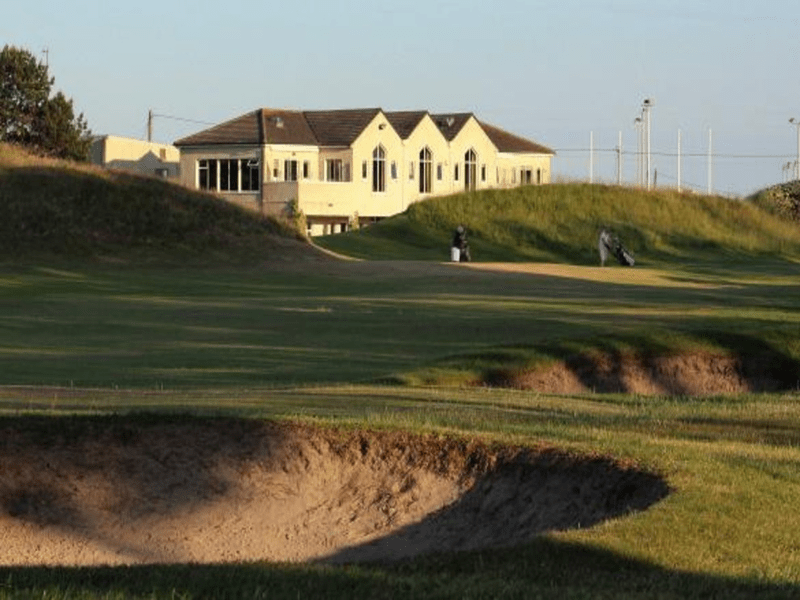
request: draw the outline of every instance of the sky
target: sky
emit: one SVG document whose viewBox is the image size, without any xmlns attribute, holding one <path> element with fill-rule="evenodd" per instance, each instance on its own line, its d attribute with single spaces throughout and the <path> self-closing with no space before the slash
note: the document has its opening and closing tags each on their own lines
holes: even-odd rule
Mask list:
<svg viewBox="0 0 800 600">
<path fill-rule="evenodd" d="M 624 183 L 636 183 L 639 133 L 634 123 L 645 99 L 651 99 L 651 181 L 658 186 L 677 186 L 679 135 L 681 187 L 741 197 L 789 178 L 798 157 L 800 130 L 788 121 L 800 117 L 800 6 L 797 0 L 496 0 L 349 0 L 345 2 L 241 0 L 214 3 L 178 0 L 98 1 L 29 0 L 4 4 L 0 21 L 0 44 L 26 49 L 48 65 L 54 91 L 62 91 L 85 117 L 92 132 L 146 139 L 148 111 L 153 110 L 153 140 L 168 143 L 258 108 L 318 109 L 363 108 L 475 113 L 478 118 L 556 150 L 552 171 L 557 180 L 616 181 L 619 155 Z"/>
</svg>

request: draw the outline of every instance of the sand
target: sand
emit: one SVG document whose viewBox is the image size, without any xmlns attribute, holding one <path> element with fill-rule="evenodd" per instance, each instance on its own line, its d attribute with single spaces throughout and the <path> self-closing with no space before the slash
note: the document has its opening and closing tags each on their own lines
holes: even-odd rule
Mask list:
<svg viewBox="0 0 800 600">
<path fill-rule="evenodd" d="M 670 492 L 662 478 L 606 457 L 570 455 L 553 449 L 494 446 L 478 441 L 390 432 L 333 430 L 297 424 L 223 418 L 175 417 L 146 418 L 139 416 L 60 419 L 28 417 L 0 422 L 0 565 L 107 565 L 169 563 L 212 563 L 261 560 L 350 562 L 400 559 L 429 552 L 477 549 L 523 543 L 544 532 L 588 526 L 645 509 Z"/>
</svg>

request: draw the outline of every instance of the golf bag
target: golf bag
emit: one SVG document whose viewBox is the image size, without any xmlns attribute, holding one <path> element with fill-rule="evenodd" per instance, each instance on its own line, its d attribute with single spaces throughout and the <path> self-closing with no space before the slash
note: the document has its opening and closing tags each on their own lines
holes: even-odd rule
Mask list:
<svg viewBox="0 0 800 600">
<path fill-rule="evenodd" d="M 622 245 L 617 236 L 613 235 L 605 230 L 602 230 L 599 237 L 598 244 L 598 249 L 600 254 L 601 264 L 603 267 L 610 252 L 615 257 L 620 265 L 625 266 L 632 266 L 636 263 L 633 255 Z"/>
</svg>

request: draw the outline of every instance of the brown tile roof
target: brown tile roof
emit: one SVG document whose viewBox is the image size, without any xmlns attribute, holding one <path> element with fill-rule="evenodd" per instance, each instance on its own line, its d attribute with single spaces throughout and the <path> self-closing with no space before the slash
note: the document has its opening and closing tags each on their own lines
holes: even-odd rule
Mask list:
<svg viewBox="0 0 800 600">
<path fill-rule="evenodd" d="M 246 114 L 174 142 L 175 146 L 230 144 L 260 144 L 262 137 L 260 130 L 260 111 L 253 111 Z"/>
<path fill-rule="evenodd" d="M 296 111 L 261 109 L 265 144 L 273 144 L 311 145 L 316 146 L 318 142 L 305 117 L 301 111 Z"/>
<path fill-rule="evenodd" d="M 517 136 L 497 127 L 478 121 L 480 125 L 492 142 L 500 152 L 519 153 L 556 154 L 553 150 L 524 138 Z"/>
<path fill-rule="evenodd" d="M 302 112 L 285 110 L 259 109 L 177 141 L 173 145 L 180 146 L 205 145 L 246 145 L 279 144 L 318 145 L 318 143 Z"/>
<path fill-rule="evenodd" d="M 427 111 L 397 111 L 385 113 L 390 123 L 402 139 L 407 139 L 425 116 L 429 114 Z"/>
<path fill-rule="evenodd" d="M 307 111 L 303 113 L 320 146 L 336 146 L 347 147 L 351 145 L 381 110 L 379 107 L 370 109 L 335 110 L 323 111 Z"/>
<path fill-rule="evenodd" d="M 176 141 L 174 146 L 233 145 L 289 144 L 303 145 L 349 147 L 377 115 L 382 112 L 380 108 L 363 109 L 316 111 L 298 111 L 267 109 L 259 109 Z M 551 149 L 488 124 L 477 121 L 500 152 L 555 154 Z M 387 120 L 402 139 L 407 139 L 424 117 L 430 113 L 426 111 L 397 111 L 386 113 Z M 448 141 L 452 141 L 473 115 L 471 112 L 430 115 L 442 134 Z"/>
</svg>

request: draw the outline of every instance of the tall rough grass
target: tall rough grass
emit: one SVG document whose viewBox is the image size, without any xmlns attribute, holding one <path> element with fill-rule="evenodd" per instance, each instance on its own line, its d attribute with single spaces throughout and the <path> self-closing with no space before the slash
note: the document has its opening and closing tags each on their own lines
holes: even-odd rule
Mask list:
<svg viewBox="0 0 800 600">
<path fill-rule="evenodd" d="M 217 253 L 242 256 L 259 255 L 274 245 L 275 238 L 298 237 L 287 225 L 224 202 L 215 196 L 190 190 L 159 179 L 132 175 L 66 161 L 41 158 L 4 144 L 0 148 L 0 255 L 7 256 L 40 252 L 63 255 L 88 255 L 143 250 L 150 253 L 187 254 Z"/>
<path fill-rule="evenodd" d="M 470 233 L 476 260 L 549 261 L 591 264 L 597 262 L 596 241 L 601 228 L 612 229 L 629 249 L 646 260 L 659 261 L 706 254 L 725 255 L 738 253 L 800 255 L 800 229 L 796 224 L 751 201 L 688 194 L 670 190 L 647 192 L 634 188 L 574 183 L 466 193 L 415 203 L 401 217 L 387 220 L 367 232 L 326 238 L 320 243 L 338 250 L 375 258 L 403 258 L 403 239 L 414 240 L 415 259 L 422 247 L 430 250 L 430 258 L 442 256 L 452 231 L 459 224 L 465 225 Z M 419 242 L 422 235 L 426 243 Z"/>
</svg>

